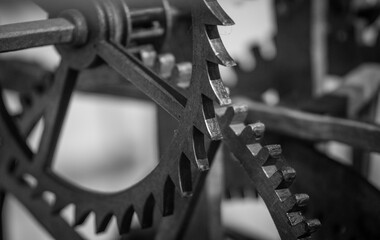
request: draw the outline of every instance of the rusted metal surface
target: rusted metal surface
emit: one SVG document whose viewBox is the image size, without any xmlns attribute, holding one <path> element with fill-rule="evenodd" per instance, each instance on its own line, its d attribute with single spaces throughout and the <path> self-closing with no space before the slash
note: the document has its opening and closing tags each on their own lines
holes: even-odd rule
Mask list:
<svg viewBox="0 0 380 240">
<path fill-rule="evenodd" d="M 224 134 L 224 142 L 231 152 L 237 158 L 251 180 L 258 193 L 262 198 L 266 204 L 279 233 L 281 239 L 294 239 L 305 238 L 318 229 L 321 223 L 315 219 L 310 220 L 305 218 L 302 214 L 302 208 L 306 205 L 310 197 L 306 194 L 292 194 L 289 188 L 295 179 L 296 173 L 294 169 L 288 165 L 282 155 L 282 150 L 280 145 L 274 145 L 262 146 L 260 142 L 263 133 L 262 129 L 257 132 L 257 124 L 253 124 L 247 126 L 241 123 L 247 116 L 247 107 L 229 107 L 220 120 Z"/>
<path fill-rule="evenodd" d="M 36 35 L 36 41 L 18 46 L 24 48 L 55 43 L 63 59 L 53 78 L 43 85 L 43 91 L 28 92 L 29 104 L 24 104 L 20 115 L 12 116 L 1 100 L 0 105 L 1 114 L 0 131 L 3 138 L 3 146 L 0 150 L 0 191 L 11 193 L 22 203 L 55 239 L 83 239 L 80 235 L 58 215 L 69 203 L 75 206 L 75 226 L 82 225 L 92 211 L 95 216 L 96 233 L 104 232 L 112 218 L 116 217 L 120 235 L 128 233 L 133 215 L 135 212 L 143 228 L 158 227 L 156 239 L 180 239 L 185 235 L 187 227 L 204 185 L 210 165 L 222 140 L 238 158 L 256 188 L 265 201 L 283 239 L 296 239 L 308 236 L 320 226 L 319 220 L 306 220 L 299 211 L 308 199 L 307 194 L 293 195 L 288 189 L 295 177 L 295 171 L 286 164 L 277 146 L 262 147 L 257 141 L 261 138 L 264 130 L 263 124 L 244 126 L 246 113 L 240 107 L 228 108 L 225 114 L 217 117 L 214 104 L 225 107 L 231 104 L 228 92 L 222 83 L 218 65 L 231 66 L 235 64 L 224 48 L 217 29 L 217 25 L 227 26 L 233 23 L 216 1 L 197 0 L 193 4 L 192 30 L 193 36 L 193 64 L 178 62 L 169 55 L 156 55 L 148 49 L 132 50 L 128 48 L 148 43 L 158 47 L 170 25 L 167 18 L 161 18 L 168 12 L 166 3 L 143 10 L 130 10 L 124 1 L 86 1 L 79 3 L 72 1 L 63 2 L 53 6 L 46 1 L 37 1 L 52 17 L 61 16 L 76 27 L 63 27 L 62 32 L 52 27 L 53 36 L 44 40 L 44 35 Z M 51 169 L 58 140 L 72 93 L 82 72 L 97 66 L 101 63 L 105 64 L 120 74 L 117 81 L 126 86 L 133 85 L 178 121 L 179 127 L 175 132 L 166 151 L 162 152 L 160 163 L 149 175 L 132 187 L 116 193 L 108 194 L 83 190 L 61 178 Z M 26 145 L 26 140 L 39 119 L 44 119 L 45 127 L 39 148 L 34 152 Z M 44 191 L 54 194 L 55 202 L 50 206 L 40 197 Z M 54 37 L 73 34 L 69 40 L 55 41 Z M 158 211 L 164 217 L 159 224 L 155 216 Z M 34 185 L 26 180 L 29 176 L 36 180 Z M 43 24 L 58 24 L 47 19 Z M 21 31 L 21 37 L 29 33 Z M 158 26 L 150 23 L 158 21 Z"/>
</svg>

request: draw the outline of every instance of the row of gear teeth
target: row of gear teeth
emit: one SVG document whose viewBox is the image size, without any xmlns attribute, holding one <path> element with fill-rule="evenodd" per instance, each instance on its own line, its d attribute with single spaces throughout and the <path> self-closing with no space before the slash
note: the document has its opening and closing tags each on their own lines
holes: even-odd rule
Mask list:
<svg viewBox="0 0 380 240">
<path fill-rule="evenodd" d="M 292 195 L 288 188 L 295 178 L 295 171 L 286 165 L 281 155 L 281 148 L 274 146 L 262 147 L 257 141 L 262 131 L 262 125 L 251 125 L 247 127 L 243 124 L 246 113 L 243 108 L 227 108 L 226 113 L 222 116 L 220 122 L 223 126 L 218 130 L 223 131 L 224 141 L 231 150 L 244 166 L 261 196 L 267 204 L 276 224 L 286 223 L 285 229 L 283 225 L 277 226 L 284 239 L 305 238 L 319 226 L 319 220 L 305 220 L 300 210 L 308 200 L 308 195 Z M 87 219 L 91 212 L 95 214 L 96 229 L 98 233 L 105 231 L 113 216 L 117 218 L 120 234 L 124 234 L 129 231 L 133 215 L 136 213 L 142 227 L 150 227 L 153 223 L 154 207 L 159 207 L 164 215 L 170 215 L 174 209 L 174 196 L 176 189 L 183 193 L 183 186 L 179 186 L 182 182 L 177 172 L 176 177 L 171 173 L 167 177 L 162 189 L 145 190 L 141 197 L 132 198 L 126 205 L 126 199 L 120 198 L 108 198 L 100 195 L 92 202 L 82 200 L 95 196 L 91 193 L 72 191 L 62 183 L 62 186 L 51 183 L 49 177 L 40 175 L 36 186 L 32 186 L 34 199 L 39 198 L 50 190 L 55 190 L 61 195 L 55 195 L 55 201 L 51 206 L 52 214 L 58 214 L 66 207 L 71 204 L 75 205 L 75 226 L 80 225 Z M 229 66 L 234 64 L 224 48 L 218 33 L 216 25 L 228 25 L 232 23 L 215 0 L 202 0 L 206 6 L 202 8 L 204 20 L 202 31 L 199 35 L 203 45 L 205 40 L 211 45 L 201 54 L 205 56 L 210 83 L 202 83 L 203 94 L 211 100 L 209 105 L 213 109 L 213 102 L 217 102 L 222 106 L 230 105 L 230 99 L 227 92 L 222 83 L 218 68 L 219 64 Z M 158 55 L 152 50 L 147 49 L 139 51 L 141 61 L 147 66 L 151 67 L 161 76 L 182 88 L 186 88 L 190 84 L 192 65 L 188 63 L 175 64 L 175 58 L 171 55 Z M 179 164 L 191 162 L 179 160 Z M 98 201 L 98 199 L 107 199 L 108 201 Z M 216 140 L 211 134 L 211 139 Z"/>
<path fill-rule="evenodd" d="M 175 191 L 181 192 L 185 196 L 191 196 L 191 188 L 182 183 L 192 182 L 192 179 L 181 180 L 181 173 L 168 173 L 163 188 L 150 190 L 151 192 L 147 195 L 148 190 L 144 190 L 143 197 L 138 197 L 139 201 L 133 200 L 129 201 L 127 206 L 126 200 L 121 198 L 115 199 L 110 198 L 109 201 L 99 201 L 95 199 L 94 204 L 90 201 L 84 201 L 82 197 L 93 198 L 94 194 L 73 190 L 62 181 L 60 186 L 58 178 L 54 177 L 55 182 L 51 182 L 51 175 L 47 175 L 36 173 L 36 185 L 32 187 L 32 196 L 34 200 L 39 199 L 48 193 L 48 195 L 54 195 L 55 202 L 51 204 L 51 214 L 58 214 L 69 205 L 75 205 L 75 217 L 74 226 L 81 225 L 88 217 L 90 213 L 94 213 L 97 233 L 105 231 L 113 216 L 115 216 L 121 234 L 126 234 L 129 230 L 133 215 L 136 214 L 141 226 L 145 228 L 152 226 L 153 222 L 154 207 L 160 208 L 164 216 L 169 215 L 174 211 L 174 197 Z M 210 77 L 209 82 L 201 83 L 204 96 L 209 97 L 212 110 L 214 100 L 223 105 L 229 104 L 230 100 L 221 81 L 218 68 L 218 63 L 227 66 L 233 65 L 233 63 L 223 46 L 217 32 L 217 25 L 228 25 L 232 22 L 224 13 L 216 1 L 211 1 L 207 0 L 202 2 L 202 14 L 205 18 L 205 23 L 202 22 L 202 31 L 208 34 L 200 34 L 201 38 L 197 40 L 203 43 L 201 45 L 208 45 L 205 59 L 208 64 L 206 70 Z M 158 55 L 149 49 L 138 52 L 143 63 L 147 66 L 151 66 L 159 75 L 177 85 L 181 88 L 187 88 L 190 83 L 193 64 L 185 63 L 176 64 L 172 55 Z M 188 158 L 186 162 L 186 153 L 181 154 L 185 161 L 179 160 L 179 165 L 184 164 L 188 164 L 187 168 L 193 168 Z M 20 174 L 26 174 L 29 170 L 21 170 Z M 108 199 L 100 195 L 99 194 L 98 199 Z M 208 167 L 208 162 L 200 165 Z M 34 126 L 34 124 L 30 123 L 24 125 Z M 197 166 L 202 170 L 208 170 L 205 168 Z M 191 143 L 185 143 L 189 146 L 193 146 Z M 198 116 L 199 120 L 204 116 Z M 190 192 L 184 191 L 188 188 Z M 199 161 L 204 161 L 200 157 Z M 31 177 L 34 172 L 30 172 Z"/>
<path fill-rule="evenodd" d="M 155 50 L 150 44 L 146 46 L 131 50 L 141 61 L 145 66 L 149 67 L 161 77 L 177 87 L 185 89 L 189 87 L 191 79 L 192 73 L 192 62 L 185 62 L 177 63 L 174 55 L 170 53 L 158 54 Z"/>
<path fill-rule="evenodd" d="M 42 212 L 38 213 L 43 215 L 62 216 L 62 212 L 70 207 L 74 207 L 73 212 L 73 218 L 72 222 L 68 220 L 66 225 L 71 225 L 71 227 L 77 227 L 83 224 L 93 213 L 95 217 L 95 233 L 99 234 L 106 231 L 113 217 L 115 216 L 120 236 L 121 235 L 128 233 L 131 227 L 133 218 L 135 213 L 142 228 L 148 228 L 152 226 L 153 222 L 154 207 L 158 204 L 152 194 L 146 199 L 144 203 L 140 205 L 144 207 L 130 206 L 124 213 L 113 213 L 107 210 L 102 210 L 102 207 L 93 208 L 89 203 L 81 202 L 74 203 L 62 197 L 58 197 L 54 192 L 45 189 L 39 181 L 33 175 L 23 172 L 22 167 L 18 169 L 17 162 L 11 161 L 8 171 L 9 177 L 13 179 L 12 181 L 19 186 L 16 188 L 21 190 L 22 194 L 18 191 L 13 194 L 24 204 L 28 202 L 26 205 L 38 205 Z M 164 216 L 172 214 L 174 203 L 171 198 L 161 210 Z M 168 178 L 165 184 L 165 191 L 169 194 L 174 195 L 175 187 L 172 181 Z M 60 220 L 55 219 L 54 221 L 60 221 L 62 225 L 64 223 Z"/>
<path fill-rule="evenodd" d="M 224 142 L 231 152 L 239 161 L 244 167 L 255 188 L 268 207 L 282 239 L 302 239 L 307 238 L 320 227 L 321 223 L 318 219 L 309 220 L 304 217 L 301 210 L 307 205 L 310 197 L 306 194 L 292 194 L 289 188 L 296 178 L 296 171 L 288 165 L 282 154 L 282 148 L 278 145 L 261 146 L 260 140 L 264 133 L 266 127 L 261 123 L 257 123 L 246 126 L 244 122 L 247 117 L 247 108 L 244 106 L 241 107 L 235 106 L 219 110 L 220 121 L 224 126 Z"/>
<path fill-rule="evenodd" d="M 174 203 L 175 187 L 181 191 L 182 187 L 173 183 L 180 180 L 174 181 L 168 176 L 162 190 L 157 190 L 165 193 L 164 199 L 159 199 L 158 194 L 151 193 L 144 202 L 137 205 L 128 207 L 124 213 L 118 214 L 113 214 L 108 211 L 98 210 L 101 208 L 92 208 L 80 203 L 73 203 L 64 197 L 60 197 L 53 192 L 44 187 L 42 182 L 40 182 L 29 173 L 22 168 L 18 169 L 16 162 L 11 160 L 10 167 L 13 170 L 8 172 L 22 181 L 24 187 L 29 187 L 28 191 L 33 200 L 41 203 L 41 199 L 49 206 L 51 214 L 56 215 L 61 213 L 61 211 L 72 204 L 75 208 L 73 227 L 81 226 L 93 212 L 95 216 L 95 229 L 96 233 L 101 233 L 106 230 L 112 218 L 116 216 L 119 232 L 121 235 L 129 232 L 132 222 L 133 216 L 136 214 L 142 228 L 148 228 L 152 226 L 153 222 L 153 209 L 156 205 L 160 209 L 164 216 L 171 215 L 174 209 Z M 182 83 L 187 82 L 189 84 L 191 77 L 191 63 L 185 63 L 175 64 L 174 56 L 170 54 L 157 55 L 152 46 L 148 46 L 141 49 L 136 53 L 146 66 L 151 67 L 158 74 L 167 80 L 171 79 L 175 82 L 174 78 L 171 78 L 172 74 L 176 76 L 181 76 Z M 46 78 L 46 82 L 44 86 L 43 90 L 37 88 L 20 96 L 20 100 L 22 107 L 22 112 L 14 117 L 18 122 L 21 134 L 26 137 L 30 134 L 38 120 L 40 111 L 36 111 L 36 109 L 43 110 L 46 102 L 43 94 L 48 94 L 53 77 L 49 74 Z M 190 70 L 189 75 L 184 76 L 184 66 Z M 35 121 L 30 117 L 37 112 Z M 190 196 L 190 193 L 186 192 L 183 194 Z M 190 182 L 191 179 L 181 180 Z M 176 70 L 177 65 L 179 69 Z"/>
</svg>

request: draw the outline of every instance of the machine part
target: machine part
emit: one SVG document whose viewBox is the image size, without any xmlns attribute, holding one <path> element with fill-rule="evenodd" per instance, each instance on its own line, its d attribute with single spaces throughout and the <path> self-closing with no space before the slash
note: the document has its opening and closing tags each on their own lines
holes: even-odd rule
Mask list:
<svg viewBox="0 0 380 240">
<path fill-rule="evenodd" d="M 309 192 L 311 197 L 310 206 L 305 214 L 308 215 L 318 216 L 324 223 L 320 231 L 316 233 L 315 239 L 379 239 L 380 235 L 378 228 L 380 221 L 380 192 L 364 178 L 357 173 L 352 167 L 345 166 L 315 150 L 311 144 L 309 145 L 296 140 L 291 141 L 288 138 L 284 144 L 284 155 L 288 158 L 294 159 L 291 164 L 299 171 L 299 179 L 303 179 L 303 181 L 299 181 L 294 184 L 295 189 Z M 339 189 L 339 191 L 331 191 L 331 189 Z"/>
<path fill-rule="evenodd" d="M 339 118 L 307 113 L 284 107 L 273 107 L 246 99 L 241 98 L 237 101 L 247 105 L 249 110 L 248 117 L 248 121 L 253 121 L 259 119 L 266 123 L 267 128 L 272 132 L 275 132 L 293 137 L 317 142 L 322 141 L 336 141 L 350 145 L 359 148 L 373 152 L 380 152 L 380 149 L 377 143 L 380 138 L 380 129 L 377 125 Z M 302 132 L 298 130 L 302 128 Z"/>
<path fill-rule="evenodd" d="M 148 67 L 152 62 L 140 51 L 140 60 L 134 56 L 134 52 L 125 46 L 130 33 L 117 26 L 119 22 L 133 23 L 132 12 L 128 12 L 128 7 L 123 1 L 90 1 L 86 4 L 67 2 L 57 5 L 63 9 L 72 9 L 57 15 L 56 5 L 53 10 L 43 1 L 38 1 L 54 16 L 61 16 L 70 31 L 53 30 L 53 37 L 65 35 L 71 44 L 56 46 L 62 56 L 62 62 L 52 81 L 47 83 L 45 91 L 31 93 L 23 106 L 24 110 L 19 116 L 11 116 L 2 101 L 0 106 L 1 114 L 0 129 L 3 139 L 0 167 L 1 190 L 15 196 L 56 239 L 80 239 L 83 238 L 58 215 L 69 203 L 75 206 L 75 226 L 82 224 L 92 211 L 95 216 L 97 233 L 105 231 L 112 217 L 116 217 L 121 235 L 128 232 L 133 214 L 136 213 L 143 229 L 155 224 L 154 220 L 155 209 L 160 209 L 163 216 L 173 215 L 165 219 L 158 234 L 158 239 L 179 239 L 182 235 L 192 208 L 196 204 L 199 191 L 202 187 L 210 163 L 222 138 L 242 163 L 268 206 L 283 239 L 297 239 L 307 237 L 319 226 L 319 221 L 305 219 L 299 210 L 309 198 L 305 195 L 292 195 L 287 187 L 294 181 L 295 172 L 285 164 L 283 158 L 279 158 L 279 147 L 263 147 L 255 141 L 261 137 L 263 129 L 257 125 L 245 127 L 243 123 L 245 114 L 238 108 L 230 108 L 220 120 L 215 114 L 214 102 L 226 107 L 231 101 L 220 77 L 218 65 L 232 66 L 234 63 L 227 53 L 218 34 L 217 25 L 229 25 L 233 23 L 216 1 L 200 1 L 194 2 L 192 26 L 193 35 L 194 61 L 190 82 L 185 89 L 177 87 L 173 81 L 167 81 L 158 75 L 169 77 L 168 70 L 174 67 L 172 58 L 167 55 L 158 56 L 160 65 L 152 65 L 158 74 Z M 102 61 L 106 63 L 179 121 L 179 128 L 175 133 L 168 149 L 163 155 L 159 164 L 148 176 L 134 186 L 121 192 L 109 194 L 87 191 L 70 184 L 53 172 L 51 168 L 55 150 L 71 95 L 80 72 L 97 65 Z M 39 148 L 35 153 L 28 147 L 25 141 L 33 128 L 40 119 L 44 119 L 45 127 Z M 21 48 L 33 47 L 52 42 L 26 41 L 27 32 L 18 34 Z M 181 84 L 189 79 L 189 67 L 188 64 L 177 67 L 184 70 L 178 76 Z M 45 193 L 49 193 L 55 196 L 55 201 L 50 207 L 41 196 Z M 208 154 L 205 147 L 206 138 L 211 141 Z M 15 45 L 6 46 L 2 51 L 15 50 Z M 144 35 L 143 39 L 147 40 L 156 37 Z M 7 33 L 3 34 L 3 41 L 7 40 Z"/>
<path fill-rule="evenodd" d="M 209 166 L 205 146 L 205 136 L 212 140 L 220 140 L 222 136 L 214 111 L 214 100 L 223 106 L 231 103 L 219 76 L 218 63 L 231 67 L 234 63 L 225 50 L 219 37 L 216 25 L 229 25 L 233 23 L 216 1 L 197 1 L 193 7 L 193 27 L 195 55 L 193 61 L 205 64 L 195 64 L 190 85 L 187 91 L 182 91 L 159 77 L 136 58 L 127 51 L 120 36 L 130 34 L 115 28 L 120 19 L 129 24 L 133 19 L 124 19 L 125 15 L 111 10 L 119 9 L 120 3 L 127 12 L 127 6 L 121 1 L 89 1 L 85 4 L 69 2 L 64 4 L 61 9 L 74 9 L 61 15 L 73 20 L 72 31 L 62 33 L 58 30 L 59 34 L 68 34 L 75 33 L 79 36 L 86 35 L 87 42 L 79 46 L 67 45 L 57 46 L 63 60 L 48 90 L 41 96 L 36 96 L 31 99 L 34 103 L 19 116 L 16 125 L 2 102 L 2 132 L 4 136 L 4 143 L 1 154 L 2 189 L 15 195 L 32 213 L 41 224 L 57 239 L 80 239 L 81 237 L 62 220 L 58 213 L 69 204 L 75 204 L 75 226 L 83 223 L 91 211 L 96 215 L 96 232 L 104 232 L 112 217 L 116 216 L 121 235 L 128 231 L 133 214 L 136 213 L 143 228 L 152 227 L 154 208 L 159 208 L 164 216 L 172 214 L 174 210 L 174 200 L 176 192 L 180 192 L 184 199 L 192 196 L 193 189 L 200 173 L 208 170 Z M 157 168 L 136 185 L 119 193 L 105 194 L 81 190 L 62 179 L 51 170 L 54 153 L 71 94 L 80 71 L 96 64 L 99 58 L 103 60 L 179 121 L 179 128 L 174 135 L 169 148 L 163 155 Z M 42 117 L 46 123 L 39 149 L 34 153 L 26 145 L 25 140 L 34 126 Z M 54 194 L 56 200 L 51 208 L 40 197 L 45 191 Z M 22 48 L 37 46 L 35 42 L 29 43 L 24 38 L 28 33 L 23 33 L 20 37 L 23 43 Z M 30 176 L 35 179 L 37 185 L 27 185 L 26 176 Z M 15 50 L 12 46 L 5 50 Z"/>
<path fill-rule="evenodd" d="M 263 124 L 258 123 L 247 126 L 241 123 L 246 119 L 248 112 L 247 107 L 235 107 L 226 108 L 220 120 L 222 126 L 224 139 L 223 142 L 235 157 L 237 158 L 251 180 L 255 188 L 266 204 L 279 233 L 281 239 L 297 239 L 309 237 L 320 225 L 319 220 L 307 220 L 302 215 L 301 210 L 308 202 L 309 196 L 305 194 L 292 194 L 289 188 L 295 179 L 296 175 L 295 170 L 288 165 L 282 155 L 282 151 L 280 145 L 274 145 L 262 146 L 260 141 L 264 131 Z"/>
<path fill-rule="evenodd" d="M 312 146 L 314 142 L 327 141 L 337 141 L 346 143 L 359 149 L 364 149 L 371 152 L 379 152 L 380 148 L 374 144 L 380 140 L 380 128 L 376 125 L 350 120 L 307 113 L 282 107 L 270 107 L 260 103 L 244 101 L 249 107 L 248 121 L 259 119 L 267 123 L 269 135 L 275 135 L 274 139 L 268 141 L 273 142 L 280 142 L 285 149 L 284 154 L 291 162 L 292 166 L 297 169 L 299 181 L 294 184 L 294 190 L 303 192 L 307 191 L 311 196 L 310 207 L 306 210 L 306 215 L 317 216 L 323 223 L 322 230 L 315 235 L 315 239 L 375 239 L 379 238 L 376 228 L 379 223 L 378 214 L 380 192 L 362 176 L 355 171 L 356 169 L 350 166 L 345 166 L 319 152 Z M 230 172 L 226 172 L 226 191 L 231 191 L 230 197 L 243 197 L 242 193 L 255 191 L 249 183 L 248 178 L 243 173 L 237 162 L 226 159 L 225 163 Z M 342 189 L 338 191 L 331 191 L 331 189 Z M 291 138 L 303 139 L 297 141 Z M 237 175 L 241 178 L 232 177 Z M 345 216 L 343 221 L 341 216 Z"/>
</svg>

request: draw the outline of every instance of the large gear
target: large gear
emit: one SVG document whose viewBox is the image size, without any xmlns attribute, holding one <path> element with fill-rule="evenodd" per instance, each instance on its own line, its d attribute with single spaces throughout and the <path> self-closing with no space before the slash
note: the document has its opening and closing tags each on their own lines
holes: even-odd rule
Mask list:
<svg viewBox="0 0 380 240">
<path fill-rule="evenodd" d="M 217 25 L 230 25 L 234 22 L 227 16 L 216 0 L 199 0 L 194 2 L 192 11 L 193 51 L 193 65 L 190 83 L 186 88 L 180 88 L 170 81 L 166 81 L 133 55 L 132 51 L 126 47 L 131 42 L 138 44 L 152 37 L 157 43 L 157 29 L 144 34 L 133 29 L 133 17 L 139 14 L 132 12 L 124 1 L 87 1 L 85 5 L 69 1 L 53 8 L 45 1 L 37 1 L 54 16 L 62 18 L 50 19 L 48 24 L 54 24 L 58 21 L 71 36 L 66 39 L 61 36 L 60 41 L 70 41 L 68 45 L 59 45 L 58 49 L 62 57 L 62 62 L 55 75 L 54 79 L 26 96 L 24 103 L 24 110 L 19 116 L 11 116 L 2 100 L 0 104 L 1 119 L 0 130 L 3 140 L 0 152 L 0 192 L 14 195 L 56 239 L 83 239 L 80 235 L 63 220 L 58 213 L 71 203 L 75 206 L 75 226 L 82 224 L 92 212 L 95 216 L 97 233 L 105 231 L 112 217 L 116 217 L 120 234 L 128 233 L 134 212 L 136 213 L 142 227 L 147 228 L 155 224 L 153 215 L 157 207 L 164 216 L 175 214 L 165 220 L 157 239 L 176 239 L 181 238 L 186 221 L 196 201 L 210 165 L 210 161 L 222 139 L 243 165 L 258 191 L 268 206 L 282 239 L 297 239 L 307 237 L 319 224 L 318 220 L 309 221 L 304 218 L 299 210 L 305 203 L 308 197 L 304 195 L 292 195 L 288 189 L 295 176 L 294 170 L 288 167 L 280 156 L 279 147 L 262 147 L 258 142 L 258 125 L 245 126 L 242 108 L 228 108 L 226 112 L 219 117 L 215 114 L 214 102 L 223 107 L 229 106 L 231 102 L 228 93 L 221 80 L 218 65 L 233 66 L 234 62 L 225 49 L 218 33 Z M 107 64 L 178 120 L 179 128 L 175 133 L 168 149 L 161 158 L 159 164 L 148 176 L 132 187 L 118 193 L 106 194 L 80 189 L 58 176 L 51 168 L 55 150 L 71 95 L 80 72 L 97 65 L 99 61 Z M 45 119 L 45 127 L 39 149 L 35 153 L 26 145 L 26 138 L 41 118 Z M 55 201 L 50 207 L 41 196 L 47 192 L 54 195 Z M 12 44 L 6 45 L 2 51 L 15 50 Z M 163 231 L 167 229 L 168 223 L 172 223 L 170 233 Z M 28 179 L 35 179 L 32 185 Z M 204 147 L 210 141 L 209 148 Z"/>
</svg>

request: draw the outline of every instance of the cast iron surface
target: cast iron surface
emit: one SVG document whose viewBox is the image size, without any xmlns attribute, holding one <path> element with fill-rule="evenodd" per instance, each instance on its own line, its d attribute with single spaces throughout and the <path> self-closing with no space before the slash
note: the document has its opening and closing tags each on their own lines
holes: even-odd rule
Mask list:
<svg viewBox="0 0 380 240">
<path fill-rule="evenodd" d="M 69 1 L 52 6 L 46 1 L 37 1 L 53 17 L 47 21 L 2 27 L 3 52 L 55 43 L 63 59 L 52 80 L 43 85 L 43 89 L 30 93 L 21 113 L 12 116 L 2 100 L 0 107 L 1 113 L 0 131 L 3 139 L 1 151 L 0 174 L 1 191 L 14 195 L 46 229 L 55 239 L 82 239 L 80 235 L 62 219 L 59 213 L 71 203 L 75 206 L 75 226 L 82 224 L 92 211 L 95 216 L 97 234 L 105 230 L 114 215 L 121 235 L 129 231 L 133 214 L 136 213 L 143 229 L 158 225 L 157 239 L 181 239 L 202 188 L 210 164 L 222 139 L 239 160 L 267 205 L 282 239 L 297 239 L 307 237 L 320 225 L 319 221 L 305 219 L 299 210 L 307 203 L 308 196 L 304 194 L 292 195 L 288 188 L 295 178 L 295 171 L 286 165 L 279 146 L 262 147 L 258 141 L 263 133 L 263 124 L 245 125 L 246 109 L 237 107 L 228 108 L 219 118 L 215 115 L 214 102 L 222 107 L 230 105 L 231 101 L 220 77 L 218 65 L 232 66 L 234 63 L 225 50 L 218 34 L 217 26 L 234 24 L 215 1 L 194 1 L 192 12 L 193 58 L 191 79 L 187 79 L 188 65 L 177 65 L 179 72 L 175 82 L 165 80 L 165 69 L 152 69 L 146 57 L 137 58 L 135 52 L 125 46 L 138 46 L 147 41 L 157 47 L 157 41 L 163 37 L 168 23 L 160 24 L 161 29 L 146 29 L 146 22 L 140 26 L 141 16 L 165 12 L 165 5 L 150 11 L 131 11 L 123 1 L 85 1 L 80 3 Z M 61 178 L 51 169 L 55 151 L 68 105 L 79 74 L 103 62 L 120 74 L 123 80 L 132 84 L 176 119 L 179 126 L 173 137 L 167 150 L 163 152 L 158 166 L 141 181 L 132 187 L 120 192 L 108 194 L 83 190 Z M 41 117 L 46 123 L 38 151 L 33 152 L 26 143 L 26 139 Z M 48 191 L 55 196 L 55 201 L 50 207 L 41 196 Z M 160 224 L 155 223 L 157 208 L 164 217 Z M 16 46 L 7 40 L 12 36 L 19 42 Z M 165 63 L 170 56 L 165 56 L 160 67 L 166 67 Z M 205 145 L 206 138 L 210 142 L 207 152 Z M 29 183 L 30 178 L 34 179 L 34 184 Z M 33 37 L 27 40 L 30 33 Z"/>
</svg>

